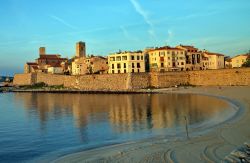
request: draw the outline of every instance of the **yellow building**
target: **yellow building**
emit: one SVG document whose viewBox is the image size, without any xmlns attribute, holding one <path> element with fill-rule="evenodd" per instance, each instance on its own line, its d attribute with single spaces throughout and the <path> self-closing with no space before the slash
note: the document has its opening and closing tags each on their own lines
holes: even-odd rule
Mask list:
<svg viewBox="0 0 250 163">
<path fill-rule="evenodd" d="M 185 50 L 186 64 L 186 70 L 204 70 L 205 68 L 202 62 L 202 52 L 198 50 L 198 48 L 193 47 L 195 46 L 185 45 L 180 45 L 175 48 L 177 48 Z"/>
<path fill-rule="evenodd" d="M 231 60 L 232 68 L 235 68 L 242 67 L 242 64 L 246 62 L 249 55 L 247 54 L 240 54 L 242 55 L 238 55 L 232 58 Z"/>
<path fill-rule="evenodd" d="M 203 53 L 203 57 L 207 58 L 208 62 L 207 60 L 208 64 L 207 69 L 221 69 L 225 68 L 225 56 L 221 54 L 209 52 L 208 51 L 204 51 Z"/>
<path fill-rule="evenodd" d="M 112 54 L 111 53 L 108 57 L 109 73 L 111 74 L 118 73 L 134 73 L 145 72 L 145 58 L 144 53 L 143 53 L 140 51 L 136 52 L 123 52 Z"/>
<path fill-rule="evenodd" d="M 185 70 L 186 64 L 185 50 L 178 48 L 174 48 L 166 46 L 164 47 L 156 48 L 152 50 L 149 51 L 149 63 L 150 71 L 164 72 L 165 71 L 181 71 Z"/>
</svg>

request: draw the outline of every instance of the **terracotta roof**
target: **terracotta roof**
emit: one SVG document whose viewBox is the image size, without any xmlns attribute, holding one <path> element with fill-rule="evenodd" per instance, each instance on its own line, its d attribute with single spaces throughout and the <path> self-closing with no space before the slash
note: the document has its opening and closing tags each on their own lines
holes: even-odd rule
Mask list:
<svg viewBox="0 0 250 163">
<path fill-rule="evenodd" d="M 205 54 L 210 55 L 222 56 L 226 56 L 225 55 L 217 53 L 207 52 L 205 52 Z"/>
<path fill-rule="evenodd" d="M 52 55 L 48 54 L 47 54 L 45 55 L 39 55 L 41 56 L 37 59 L 59 59 L 60 57 L 60 55 L 55 54 L 50 54 Z"/>
<path fill-rule="evenodd" d="M 31 67 L 35 70 L 39 69 L 38 68 L 38 66 L 37 67 L 36 65 Z"/>
<path fill-rule="evenodd" d="M 49 67 L 60 67 L 62 66 L 58 63 L 53 63 L 49 64 Z"/>
<path fill-rule="evenodd" d="M 39 65 L 37 63 L 33 62 L 28 62 L 25 64 L 30 65 Z"/>
<path fill-rule="evenodd" d="M 241 54 L 237 55 L 231 58 L 235 58 L 239 56 L 246 56 L 246 57 L 250 56 L 249 54 Z"/>
<path fill-rule="evenodd" d="M 187 45 L 178 45 L 188 50 L 198 50 L 198 48 L 193 47 L 195 46 Z"/>
<path fill-rule="evenodd" d="M 161 47 L 150 50 L 149 51 L 149 52 L 159 50 L 174 50 L 185 51 L 183 49 L 170 47 L 168 46 L 164 46 L 166 47 Z"/>
</svg>

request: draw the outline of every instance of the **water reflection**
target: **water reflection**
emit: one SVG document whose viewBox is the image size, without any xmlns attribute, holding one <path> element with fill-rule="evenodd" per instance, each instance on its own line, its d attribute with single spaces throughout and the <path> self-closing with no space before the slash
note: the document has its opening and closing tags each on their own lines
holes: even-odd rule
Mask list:
<svg viewBox="0 0 250 163">
<path fill-rule="evenodd" d="M 137 95 L 95 95 L 73 94 L 43 94 L 21 93 L 15 93 L 15 99 L 23 104 L 23 106 L 27 111 L 28 115 L 32 116 L 35 114 L 40 120 L 41 129 L 44 129 L 49 120 L 72 116 L 74 119 L 75 126 L 80 129 L 81 133 L 86 134 L 85 129 L 98 123 L 107 123 L 111 128 L 112 132 L 120 133 L 129 132 L 134 132 L 146 129 L 146 130 L 165 128 L 172 128 L 184 125 L 184 116 L 187 116 L 190 124 L 198 123 L 217 117 L 216 115 L 220 114 L 228 108 L 229 108 L 228 104 L 224 101 L 212 97 L 187 94 L 171 94 Z"/>
</svg>

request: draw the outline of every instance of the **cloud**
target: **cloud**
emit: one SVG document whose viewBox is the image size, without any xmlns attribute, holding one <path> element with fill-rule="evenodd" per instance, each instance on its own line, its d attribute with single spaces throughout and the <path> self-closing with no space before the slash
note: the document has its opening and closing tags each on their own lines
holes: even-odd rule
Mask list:
<svg viewBox="0 0 250 163">
<path fill-rule="evenodd" d="M 153 26 L 153 25 L 148 16 L 148 14 L 141 6 L 137 1 L 138 0 L 130 0 L 130 1 L 138 14 L 140 14 L 144 19 L 147 24 L 151 27 Z"/>
<path fill-rule="evenodd" d="M 124 26 L 120 26 L 121 31 L 122 29 L 123 34 L 126 38 L 130 38 L 130 37 L 127 30 Z"/>
<path fill-rule="evenodd" d="M 130 35 L 128 31 L 125 26 L 120 26 L 120 28 L 125 38 L 129 40 L 135 41 L 139 41 L 139 39 Z"/>
<path fill-rule="evenodd" d="M 50 19 L 51 17 L 52 19 L 57 21 L 58 22 L 59 22 L 68 27 L 75 30 L 76 29 L 78 28 L 70 24 L 64 20 L 54 15 L 49 15 Z"/>
<path fill-rule="evenodd" d="M 148 15 L 148 14 L 142 7 L 138 2 L 137 0 L 130 0 L 130 1 L 134 8 L 137 13 L 142 16 L 144 20 L 146 23 L 147 24 L 149 25 L 150 29 L 148 31 L 149 35 L 153 38 L 156 38 L 154 30 L 153 24 Z"/>
<path fill-rule="evenodd" d="M 173 38 L 174 34 L 174 32 L 173 31 L 169 29 L 167 32 L 168 37 L 167 38 L 166 42 L 168 45 Z"/>
</svg>

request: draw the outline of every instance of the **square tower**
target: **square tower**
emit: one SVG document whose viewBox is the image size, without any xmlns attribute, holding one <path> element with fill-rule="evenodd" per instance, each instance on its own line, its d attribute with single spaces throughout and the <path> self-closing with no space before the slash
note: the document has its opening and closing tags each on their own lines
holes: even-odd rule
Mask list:
<svg viewBox="0 0 250 163">
<path fill-rule="evenodd" d="M 86 57 L 86 51 L 85 42 L 79 41 L 81 42 L 77 42 L 76 45 L 76 57 Z"/>
<path fill-rule="evenodd" d="M 45 55 L 46 53 L 46 48 L 44 47 L 40 47 L 39 50 L 39 55 Z"/>
</svg>

